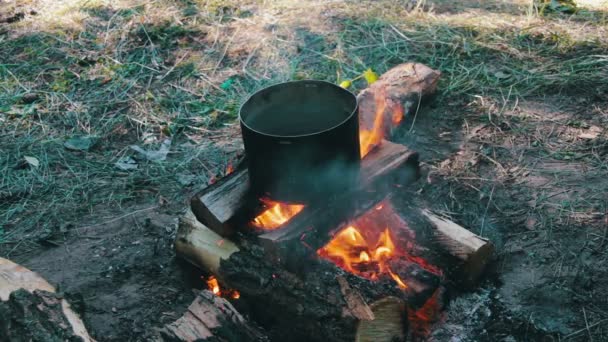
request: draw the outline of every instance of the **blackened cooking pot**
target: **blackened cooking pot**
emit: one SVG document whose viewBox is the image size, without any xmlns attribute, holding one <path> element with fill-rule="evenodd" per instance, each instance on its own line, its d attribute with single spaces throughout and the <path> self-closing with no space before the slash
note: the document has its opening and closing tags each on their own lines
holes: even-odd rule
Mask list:
<svg viewBox="0 0 608 342">
<path fill-rule="evenodd" d="M 242 106 L 239 114 L 249 173 L 250 187 L 254 195 L 280 201 L 302 203 L 308 203 L 346 190 L 354 186 L 358 179 L 360 161 L 358 108 L 356 96 L 349 91 L 329 82 L 308 80 L 277 84 L 261 90 L 251 96 Z"/>
</svg>

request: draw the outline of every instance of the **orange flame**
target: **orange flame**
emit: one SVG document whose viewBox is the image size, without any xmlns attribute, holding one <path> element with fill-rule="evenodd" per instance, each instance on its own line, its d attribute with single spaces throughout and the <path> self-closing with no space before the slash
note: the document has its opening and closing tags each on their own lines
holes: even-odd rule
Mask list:
<svg viewBox="0 0 608 342">
<path fill-rule="evenodd" d="M 226 167 L 225 175 L 228 175 L 234 172 L 234 168 L 232 164 L 230 162 Z"/>
<path fill-rule="evenodd" d="M 355 226 L 351 225 L 338 232 L 329 243 L 317 251 L 318 255 L 334 262 L 339 266 L 350 272 L 372 280 L 377 280 L 382 275 L 389 275 L 403 290 L 408 286 L 395 274 L 390 269 L 388 265 L 388 260 L 397 255 L 396 248 L 393 242 L 390 231 L 387 227 L 379 235 L 375 244 L 370 243 Z"/>
<path fill-rule="evenodd" d="M 360 141 L 360 146 L 361 158 L 365 157 L 375 146 L 379 145 L 384 138 L 386 133 L 400 124 L 404 116 L 403 106 L 388 99 L 385 88 L 378 88 L 374 95 L 375 109 L 372 126 L 368 127 L 371 120 L 364 117 L 361 118 L 359 135 Z M 366 115 L 364 111 L 362 115 Z M 390 117 L 390 123 L 388 121 Z"/>
<path fill-rule="evenodd" d="M 218 296 L 225 297 L 229 297 L 233 299 L 238 299 L 240 298 L 240 294 L 238 291 L 234 290 L 223 290 L 220 288 L 218 280 L 213 276 L 210 276 L 206 281 L 208 289 L 214 294 Z"/>
<path fill-rule="evenodd" d="M 210 276 L 207 282 L 208 289 L 212 291 L 214 294 L 219 296 L 221 291 L 220 290 L 219 284 L 217 280 L 214 276 Z"/>
<path fill-rule="evenodd" d="M 384 115 L 386 104 L 385 97 L 376 95 L 375 97 L 376 109 L 372 128 L 370 129 L 360 128 L 359 136 L 360 140 L 360 146 L 361 158 L 368 154 L 373 148 L 379 144 L 384 137 Z"/>
<path fill-rule="evenodd" d="M 408 289 L 407 282 L 391 269 L 390 265 L 395 265 L 394 260 L 407 260 L 417 264 L 427 270 L 438 275 L 442 274 L 441 270 L 427 262 L 423 258 L 410 254 L 414 247 L 412 243 L 416 238 L 411 230 L 407 229 L 407 225 L 395 211 L 389 201 L 384 201 L 349 223 L 346 227 L 337 232 L 329 242 L 316 252 L 319 256 L 332 262 L 349 272 L 371 280 L 391 279 L 402 289 Z M 396 236 L 395 232 L 400 232 Z"/>
<path fill-rule="evenodd" d="M 273 230 L 280 227 L 301 211 L 305 206 L 301 204 L 289 204 L 262 198 L 261 201 L 267 209 L 264 211 L 253 220 L 253 225 L 259 228 L 267 230 Z"/>
</svg>

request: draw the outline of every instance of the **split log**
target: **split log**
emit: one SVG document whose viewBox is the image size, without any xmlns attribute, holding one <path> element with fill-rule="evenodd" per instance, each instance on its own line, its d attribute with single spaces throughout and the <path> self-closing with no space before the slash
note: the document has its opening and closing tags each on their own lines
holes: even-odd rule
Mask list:
<svg viewBox="0 0 608 342">
<path fill-rule="evenodd" d="M 7 259 L 0 258 L 0 340 L 4 341 L 19 340 L 70 340 L 74 338 L 79 338 L 86 342 L 95 342 L 88 333 L 82 321 L 76 313 L 71 309 L 69 304 L 66 300 L 55 294 L 55 288 L 39 275 Z"/>
<path fill-rule="evenodd" d="M 380 114 L 383 118 L 382 122 L 385 136 L 390 137 L 393 129 L 406 117 L 419 109 L 420 104 L 432 96 L 436 92 L 437 83 L 441 73 L 419 63 L 405 63 L 394 67 L 385 73 L 375 82 L 358 95 L 360 129 L 372 130 L 377 123 L 376 115 Z M 383 113 L 377 113 L 380 109 Z"/>
<path fill-rule="evenodd" d="M 208 290 L 203 290 L 198 295 L 181 318 L 170 324 L 160 331 L 161 338 L 165 341 L 176 341 L 184 342 L 204 340 L 230 341 L 234 342 L 245 341 L 268 341 L 268 338 L 257 328 L 249 324 L 235 308 L 227 300 L 217 296 Z"/>
<path fill-rule="evenodd" d="M 374 315 L 377 321 L 364 320 L 360 321 L 355 339 L 355 342 L 397 341 L 402 341 L 406 339 L 406 329 L 402 328 L 407 325 L 407 320 L 405 319 L 406 305 L 401 299 L 394 297 L 385 297 L 371 304 L 370 308 Z"/>
<path fill-rule="evenodd" d="M 474 285 L 493 256 L 494 250 L 493 244 L 487 239 L 481 237 L 471 232 L 465 228 L 447 219 L 436 215 L 427 209 L 420 210 L 431 224 L 435 240 L 439 244 L 453 257 L 459 260 L 460 266 L 455 273 L 465 285 Z"/>
<path fill-rule="evenodd" d="M 223 236 L 229 236 L 236 230 L 228 222 L 235 217 L 240 208 L 247 205 L 251 201 L 247 198 L 249 186 L 249 181 L 248 172 L 245 168 L 234 172 L 226 176 L 210 186 L 206 188 L 192 198 L 191 203 L 191 207 L 193 212 L 200 222 L 204 223 L 214 231 Z"/>
<path fill-rule="evenodd" d="M 232 236 L 244 222 L 238 220 L 240 215 L 249 219 L 260 211 L 252 212 L 246 209 L 254 207 L 260 203 L 251 204 L 258 199 L 247 198 L 248 186 L 248 175 L 247 170 L 239 170 L 207 188 L 192 198 L 191 205 L 192 210 L 198 220 L 222 236 Z M 419 169 L 418 154 L 401 145 L 384 141 L 381 145 L 367 155 L 362 161 L 359 186 L 346 194 L 341 194 L 332 202 L 336 203 L 360 199 L 362 193 L 372 192 L 381 197 L 395 184 L 405 185 L 414 181 L 419 177 Z M 313 206 L 309 206 L 296 216 L 310 216 L 317 208 Z M 320 207 L 327 207 L 327 203 L 321 203 Z"/>
<path fill-rule="evenodd" d="M 405 325 L 395 323 L 406 305 L 411 306 L 428 301 L 427 294 L 400 290 L 391 278 L 372 281 L 346 272 L 329 262 L 318 258 L 300 261 L 308 264 L 305 273 L 296 274 L 273 262 L 260 246 L 247 239 L 240 241 L 239 248 L 224 254 L 209 246 L 229 243 L 229 241 L 213 232 L 209 228 L 191 219 L 181 219 L 175 246 L 178 255 L 206 270 L 215 269 L 214 273 L 222 286 L 238 290 L 249 306 L 249 310 L 258 323 L 268 329 L 271 340 L 312 341 L 352 341 L 356 339 L 367 341 L 370 335 L 376 341 L 404 340 L 400 336 L 406 336 Z M 387 297 L 395 297 L 400 305 L 373 304 Z M 193 235 L 206 237 L 206 241 L 189 237 Z M 219 268 L 214 267 L 219 259 Z M 393 307 L 391 314 L 386 311 Z"/>
</svg>

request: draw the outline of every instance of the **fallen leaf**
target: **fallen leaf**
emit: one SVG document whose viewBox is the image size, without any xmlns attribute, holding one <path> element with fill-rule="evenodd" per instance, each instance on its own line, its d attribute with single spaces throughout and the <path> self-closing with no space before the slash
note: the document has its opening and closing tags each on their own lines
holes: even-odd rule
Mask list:
<svg viewBox="0 0 608 342">
<path fill-rule="evenodd" d="M 498 79 L 505 79 L 510 77 L 510 75 L 504 72 L 500 71 L 499 71 L 494 74 L 494 76 Z"/>
<path fill-rule="evenodd" d="M 24 160 L 25 160 L 27 164 L 35 168 L 38 168 L 40 164 L 39 160 L 37 158 L 29 156 L 24 156 Z"/>
<path fill-rule="evenodd" d="M 196 178 L 196 176 L 191 174 L 178 174 L 177 177 L 177 181 L 183 186 L 188 186 L 192 184 Z"/>
<path fill-rule="evenodd" d="M 369 85 L 370 85 L 378 80 L 378 75 L 370 68 L 368 68 L 363 74 L 363 76 L 366 80 L 368 84 Z"/>
<path fill-rule="evenodd" d="M 158 150 L 154 151 L 155 150 L 145 150 L 139 146 L 135 145 L 129 146 L 134 150 L 145 156 L 145 158 L 151 161 L 164 161 L 166 158 L 169 152 L 171 144 L 171 139 L 165 139 L 161 144 Z"/>
<path fill-rule="evenodd" d="M 136 161 L 132 158 L 127 156 L 123 156 L 114 164 L 116 167 L 124 171 L 133 170 L 137 169 L 138 165 Z"/>
<path fill-rule="evenodd" d="M 96 136 L 80 136 L 78 137 L 73 137 L 69 139 L 64 142 L 64 147 L 70 150 L 81 151 L 87 151 L 96 144 L 99 138 Z"/>
<path fill-rule="evenodd" d="M 601 134 L 602 130 L 602 128 L 597 126 L 592 126 L 587 130 L 578 135 L 579 138 L 583 139 L 592 140 L 596 138 Z"/>
<path fill-rule="evenodd" d="M 346 89 L 350 87 L 352 84 L 353 83 L 349 80 L 344 80 L 346 81 L 342 81 L 339 85 L 341 87 Z"/>
<path fill-rule="evenodd" d="M 537 219 L 533 217 L 528 217 L 525 222 L 525 227 L 529 230 L 534 230 L 537 223 Z"/>
<path fill-rule="evenodd" d="M 38 100 L 39 99 L 39 95 L 35 93 L 25 93 L 21 99 L 23 103 L 28 104 L 32 103 Z"/>
</svg>

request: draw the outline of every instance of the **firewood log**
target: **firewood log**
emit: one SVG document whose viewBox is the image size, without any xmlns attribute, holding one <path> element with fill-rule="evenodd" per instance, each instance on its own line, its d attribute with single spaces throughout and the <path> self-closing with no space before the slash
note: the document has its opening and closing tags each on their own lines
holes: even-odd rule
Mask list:
<svg viewBox="0 0 608 342">
<path fill-rule="evenodd" d="M 237 342 L 244 341 L 268 341 L 268 338 L 257 328 L 248 323 L 238 311 L 227 300 L 217 296 L 208 290 L 203 290 L 197 296 L 181 318 L 163 328 L 159 333 L 163 341 L 184 342 L 203 340 L 211 340 Z"/>
<path fill-rule="evenodd" d="M 462 283 L 468 287 L 475 284 L 487 265 L 491 261 L 494 251 L 494 246 L 489 240 L 481 237 L 471 232 L 465 228 L 444 217 L 440 217 L 425 208 L 420 211 L 428 220 L 431 223 L 435 240 L 449 254 L 460 261 L 460 266 L 457 272 Z"/>
<path fill-rule="evenodd" d="M 385 73 L 376 81 L 358 95 L 360 129 L 371 130 L 377 122 L 375 115 L 379 114 L 383 116 L 383 129 L 386 137 L 390 137 L 392 132 L 405 117 L 414 113 L 419 109 L 421 103 L 429 98 L 435 93 L 438 81 L 441 73 L 419 63 L 404 63 L 394 67 Z M 383 113 L 377 113 L 380 109 Z"/>
<path fill-rule="evenodd" d="M 253 317 L 268 330 L 269 337 L 273 340 L 312 341 L 372 341 L 402 341 L 406 334 L 406 324 L 396 324 L 402 321 L 406 307 L 415 303 L 423 303 L 428 299 L 427 294 L 403 291 L 390 279 L 371 281 L 346 272 L 328 261 L 317 259 L 301 260 L 308 265 L 305 273 L 297 274 L 289 271 L 273 261 L 255 241 L 244 239 L 240 241 L 238 248 L 220 249 L 213 247 L 219 244 L 233 246 L 237 245 L 218 235 L 193 218 L 193 214 L 188 213 L 180 222 L 175 246 L 177 254 L 197 266 L 214 274 L 223 286 L 240 291 L 242 299 L 246 300 Z M 393 304 L 381 304 L 383 299 L 391 296 L 397 299 L 385 299 Z M 190 237 L 194 235 L 205 239 Z"/>
<path fill-rule="evenodd" d="M 81 338 L 84 342 L 95 342 L 88 333 L 81 319 L 70 307 L 68 302 L 55 294 L 55 288 L 39 275 L 7 259 L 0 258 L 0 309 L 7 312 L 0 312 L 0 340 L 26 340 L 31 338 L 54 339 L 66 340 L 72 336 Z"/>
</svg>

